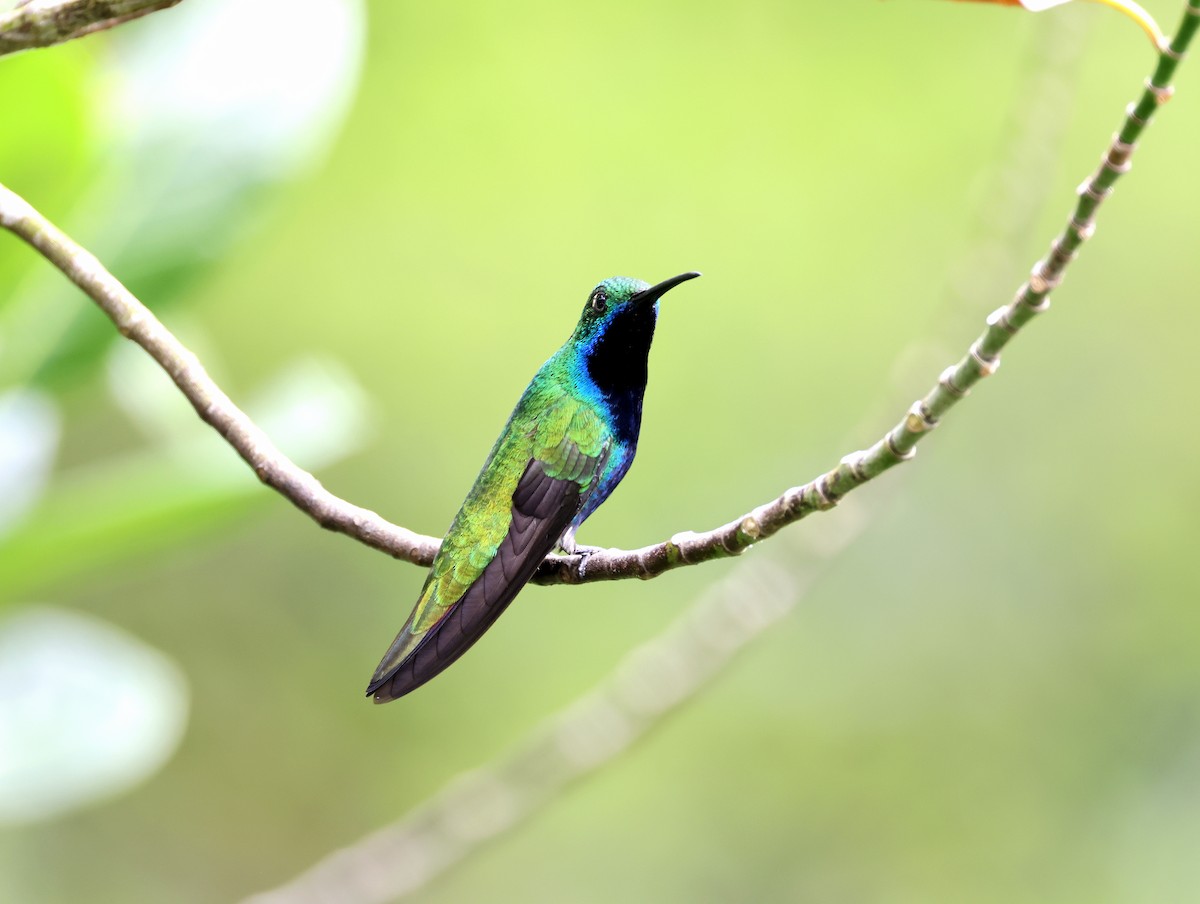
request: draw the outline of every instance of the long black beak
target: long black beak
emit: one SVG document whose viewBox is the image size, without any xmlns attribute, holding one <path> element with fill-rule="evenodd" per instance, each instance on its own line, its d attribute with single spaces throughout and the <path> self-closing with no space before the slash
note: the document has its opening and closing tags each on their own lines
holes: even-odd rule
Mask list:
<svg viewBox="0 0 1200 904">
<path fill-rule="evenodd" d="M 671 289 L 688 280 L 698 277 L 702 274 L 693 270 L 663 281 L 635 295 L 631 300 L 638 304 L 649 304 L 655 302 L 664 294 Z"/>
</svg>

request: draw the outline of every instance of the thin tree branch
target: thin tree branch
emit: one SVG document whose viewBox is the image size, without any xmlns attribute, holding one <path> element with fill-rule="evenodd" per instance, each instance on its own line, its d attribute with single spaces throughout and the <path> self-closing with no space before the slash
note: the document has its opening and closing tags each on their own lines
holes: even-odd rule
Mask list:
<svg viewBox="0 0 1200 904">
<path fill-rule="evenodd" d="M 326 855 L 286 883 L 246 899 L 245 904 L 378 904 L 414 895 L 489 842 L 520 827 L 576 783 L 612 763 L 681 706 L 698 696 L 732 662 L 734 655 L 795 609 L 835 558 L 869 526 L 880 507 L 876 496 L 870 509 L 849 507 L 833 524 L 835 531 L 788 533 L 785 569 L 778 563 L 785 557 L 758 557 L 742 563 L 700 597 L 673 625 L 623 658 L 607 680 L 534 728 L 512 749 L 491 762 L 451 779 L 436 793 L 391 824 Z M 973 258 L 976 263 L 1018 243 L 1044 204 L 1039 187 L 1030 184 L 1030 157 L 1046 152 L 1034 146 L 1058 141 L 1071 94 L 1063 84 L 1078 47 L 1071 43 L 1070 20 L 1059 18 L 1038 34 L 1038 45 L 1028 68 L 1036 70 L 1017 95 L 1023 99 L 1007 131 L 1014 135 L 1006 167 L 991 180 L 1002 184 L 1020 175 L 1020 189 L 1004 196 L 1008 215 L 987 218 Z M 992 291 L 984 279 L 971 296 Z"/>
<path fill-rule="evenodd" d="M 91 254 L 69 238 L 12 191 L 0 184 L 0 225 L 27 241 L 82 289 L 114 322 L 121 334 L 137 343 L 165 370 L 204 421 L 216 429 L 256 473 L 260 480 L 286 497 L 323 527 L 344 533 L 372 547 L 417 564 L 430 564 L 441 541 L 391 524 L 373 512 L 354 506 L 328 492 L 317 480 L 286 457 L 254 422 L 218 387 L 195 356 Z"/>
<path fill-rule="evenodd" d="M 1078 188 L 1079 199 L 1067 224 L 1010 303 L 987 317 L 987 327 L 957 364 L 946 369 L 926 396 L 914 403 L 902 420 L 870 449 L 845 455 L 838 467 L 729 523 L 703 534 L 678 535 L 662 543 L 631 551 L 609 550 L 580 564 L 577 557 L 550 557 L 539 573 L 543 579 L 556 574 L 562 582 L 622 578 L 633 574 L 647 579 L 680 566 L 736 554 L 810 514 L 834 507 L 847 493 L 915 455 L 917 445 L 970 390 L 979 380 L 996 372 L 1000 364 L 999 353 L 1029 321 L 1049 308 L 1049 293 L 1059 285 L 1082 244 L 1094 234 L 1096 213 L 1121 176 L 1129 171 L 1136 142 L 1157 111 L 1175 92 L 1170 82 L 1200 24 L 1200 0 L 1188 0 L 1176 38 L 1163 45 L 1154 74 L 1147 79 L 1140 99 L 1128 106 L 1122 129 L 1115 134 L 1098 170 Z"/>
<path fill-rule="evenodd" d="M 847 493 L 915 455 L 917 445 L 978 382 L 999 368 L 999 353 L 1029 321 L 1049 307 L 1049 293 L 1058 286 L 1081 245 L 1094 233 L 1096 211 L 1128 169 L 1137 140 L 1159 107 L 1173 95 L 1170 80 L 1200 24 L 1200 0 L 1189 0 L 1177 35 L 1163 50 L 1139 100 L 1127 108 L 1124 124 L 1111 143 L 1097 172 L 1082 184 L 1072 217 L 1011 303 L 990 315 L 986 328 L 958 363 L 946 369 L 926 396 L 912 405 L 902 420 L 869 449 L 850 453 L 833 469 L 724 525 L 703 533 L 686 532 L 654 545 L 633 550 L 607 549 L 587 555 L 548 556 L 534 580 L 544 584 L 655 577 L 672 569 L 736 555 L 810 514 L 834 507 Z M 331 494 L 310 474 L 291 462 L 210 378 L 198 360 L 100 262 L 9 189 L 0 184 L 0 225 L 27 241 L 72 280 L 108 314 L 123 335 L 140 345 L 164 368 L 204 420 L 216 429 L 268 486 L 274 488 L 320 524 L 405 561 L 428 567 L 441 541 L 408 530 Z"/>
<path fill-rule="evenodd" d="M 27 241 L 95 301 L 124 335 L 139 345 L 165 370 L 204 421 L 216 429 L 265 484 L 273 488 L 321 525 L 403 560 L 428 567 L 441 541 L 394 525 L 372 511 L 348 503 L 326 490 L 317 479 L 286 457 L 257 425 L 217 386 L 197 358 L 147 308 L 94 257 L 13 192 L 0 183 L 0 225 Z M 648 578 L 681 566 L 736 554 L 789 522 L 831 504 L 823 494 L 823 477 L 707 534 L 681 534 L 655 546 L 631 551 L 612 549 L 581 556 L 549 556 L 536 579 L 539 583 L 576 583 L 634 577 Z"/>
<path fill-rule="evenodd" d="M 14 10 L 0 15 L 0 55 L 57 44 L 114 27 L 156 11 L 177 5 L 182 0 L 30 0 Z"/>
</svg>

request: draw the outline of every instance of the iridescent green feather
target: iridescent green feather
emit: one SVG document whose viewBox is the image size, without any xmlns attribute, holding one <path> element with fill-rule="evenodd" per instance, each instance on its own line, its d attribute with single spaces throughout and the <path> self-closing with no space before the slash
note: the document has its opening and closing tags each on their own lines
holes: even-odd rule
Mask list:
<svg viewBox="0 0 1200 904">
<path fill-rule="evenodd" d="M 547 379 L 535 382 L 521 399 L 508 424 L 531 423 L 529 431 L 514 431 L 506 427 L 453 522 L 438 553 L 408 625 L 408 633 L 417 640 L 435 626 L 492 561 L 511 524 L 511 498 L 530 459 L 540 460 L 549 476 L 576 481 L 584 495 L 596 479 L 597 465 L 604 460 L 612 435 L 594 409 L 563 389 L 553 377 L 552 360 L 543 371 Z"/>
</svg>

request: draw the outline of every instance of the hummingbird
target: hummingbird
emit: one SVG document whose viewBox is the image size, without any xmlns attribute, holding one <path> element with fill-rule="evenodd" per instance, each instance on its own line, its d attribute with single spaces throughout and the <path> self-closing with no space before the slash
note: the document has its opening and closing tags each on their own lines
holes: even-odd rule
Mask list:
<svg viewBox="0 0 1200 904">
<path fill-rule="evenodd" d="M 635 454 L 647 381 L 647 364 L 662 294 L 701 274 L 688 271 L 654 285 L 627 277 L 608 278 L 591 290 L 578 323 L 568 340 L 541 366 L 521 396 L 441 544 L 413 610 L 372 677 L 366 693 L 380 703 L 394 700 L 423 685 L 452 664 L 487 631 L 533 575 L 545 556 L 557 547 L 570 554 L 595 551 L 575 543 L 576 530 L 605 500 L 628 472 Z"/>
</svg>

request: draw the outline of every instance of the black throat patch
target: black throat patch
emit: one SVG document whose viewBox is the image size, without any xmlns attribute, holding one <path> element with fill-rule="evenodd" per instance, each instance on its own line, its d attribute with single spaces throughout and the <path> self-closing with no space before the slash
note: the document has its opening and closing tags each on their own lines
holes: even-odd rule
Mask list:
<svg viewBox="0 0 1200 904">
<path fill-rule="evenodd" d="M 656 322 L 656 314 L 653 304 L 619 312 L 608 325 L 587 354 L 585 360 L 589 375 L 609 404 L 614 420 L 613 427 L 619 442 L 635 444 L 640 427 L 643 397 L 648 376 L 647 362 Z"/>
</svg>

